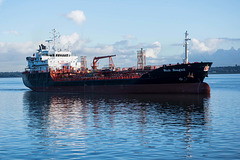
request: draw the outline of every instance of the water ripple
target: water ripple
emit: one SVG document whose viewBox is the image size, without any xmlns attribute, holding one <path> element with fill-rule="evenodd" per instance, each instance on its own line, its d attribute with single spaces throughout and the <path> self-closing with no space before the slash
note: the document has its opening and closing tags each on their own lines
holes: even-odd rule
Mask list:
<svg viewBox="0 0 240 160">
<path fill-rule="evenodd" d="M 227 86 L 231 85 L 229 81 L 233 81 L 230 75 L 223 79 L 219 76 L 208 80 L 212 90 L 211 97 L 202 95 L 168 95 L 164 94 L 156 95 L 101 95 L 54 93 L 43 93 L 33 92 L 25 89 L 20 79 L 10 79 L 9 83 L 5 80 L 0 80 L 1 85 L 0 100 L 1 104 L 0 117 L 0 125 L 1 129 L 0 134 L 0 158 L 3 159 L 235 159 L 239 158 L 240 152 L 239 153 L 240 144 L 237 140 L 240 135 L 239 108 L 239 91 L 237 86 L 226 89 L 221 88 L 221 83 Z M 239 83 L 240 76 L 234 75 L 235 79 L 234 85 Z"/>
</svg>

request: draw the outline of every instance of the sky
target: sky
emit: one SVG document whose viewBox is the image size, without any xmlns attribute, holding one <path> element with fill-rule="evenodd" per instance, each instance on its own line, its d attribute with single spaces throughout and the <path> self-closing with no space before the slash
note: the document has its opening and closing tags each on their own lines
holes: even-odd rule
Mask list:
<svg viewBox="0 0 240 160">
<path fill-rule="evenodd" d="M 184 57 L 184 51 L 183 44 L 185 31 L 187 30 L 191 39 L 190 48 L 190 54 L 200 54 L 204 53 L 213 54 L 219 49 L 240 48 L 240 22 L 239 20 L 240 12 L 239 8 L 240 4 L 239 0 L 198 0 L 193 1 L 185 0 L 84 0 L 44 0 L 38 1 L 20 0 L 0 0 L 0 72 L 9 71 L 23 71 L 27 64 L 26 57 L 31 55 L 38 49 L 38 45 L 50 38 L 52 29 L 56 29 L 61 35 L 58 42 L 58 46 L 65 48 L 69 47 L 74 55 L 81 56 L 87 56 L 88 62 L 88 67 L 90 67 L 93 57 L 114 54 L 118 55 L 113 58 L 115 65 L 119 67 L 129 67 L 137 65 L 137 52 L 141 47 L 146 51 L 147 61 L 147 65 L 158 65 L 181 62 Z M 100 66 L 108 61 L 101 60 Z"/>
</svg>

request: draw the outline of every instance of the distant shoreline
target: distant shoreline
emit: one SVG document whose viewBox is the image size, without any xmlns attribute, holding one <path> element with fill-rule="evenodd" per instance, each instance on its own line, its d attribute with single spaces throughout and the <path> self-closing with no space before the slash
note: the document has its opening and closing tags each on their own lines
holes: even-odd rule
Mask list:
<svg viewBox="0 0 240 160">
<path fill-rule="evenodd" d="M 217 67 L 211 67 L 210 71 L 209 69 L 209 74 L 240 74 L 240 66 L 236 65 L 235 66 L 231 66 Z M 22 77 L 22 72 L 0 72 L 0 78 L 7 78 Z"/>
<path fill-rule="evenodd" d="M 236 65 L 235 66 L 231 66 L 217 67 L 211 67 L 210 71 L 209 69 L 209 74 L 240 74 L 240 66 Z"/>
<path fill-rule="evenodd" d="M 0 72 L 0 78 L 9 78 L 22 77 L 22 72 Z"/>
</svg>

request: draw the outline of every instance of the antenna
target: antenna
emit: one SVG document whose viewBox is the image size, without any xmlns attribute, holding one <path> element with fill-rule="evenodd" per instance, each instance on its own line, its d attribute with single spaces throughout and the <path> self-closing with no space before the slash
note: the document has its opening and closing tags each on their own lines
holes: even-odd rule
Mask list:
<svg viewBox="0 0 240 160">
<path fill-rule="evenodd" d="M 188 34 L 189 35 L 186 30 L 185 35 L 185 45 L 184 43 L 185 49 L 185 56 L 184 63 L 187 63 L 185 64 L 189 63 L 188 54 L 189 50 L 188 52 L 188 41 L 192 39 L 188 38 Z"/>
<path fill-rule="evenodd" d="M 52 32 L 53 37 L 52 38 L 54 43 L 53 46 L 55 52 L 56 50 L 56 39 L 60 38 L 60 33 L 55 31 L 57 30 L 55 29 L 53 29 Z"/>
</svg>

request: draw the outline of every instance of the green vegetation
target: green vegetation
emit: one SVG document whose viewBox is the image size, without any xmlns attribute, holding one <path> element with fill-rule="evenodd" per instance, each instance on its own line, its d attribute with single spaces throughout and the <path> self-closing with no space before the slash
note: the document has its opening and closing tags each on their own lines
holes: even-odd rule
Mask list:
<svg viewBox="0 0 240 160">
<path fill-rule="evenodd" d="M 236 65 L 235 66 L 231 66 L 219 67 L 211 67 L 210 71 L 209 69 L 209 74 L 240 74 L 240 66 Z"/>
<path fill-rule="evenodd" d="M 0 72 L 0 78 L 14 77 L 21 77 L 22 76 L 22 72 Z"/>
</svg>

